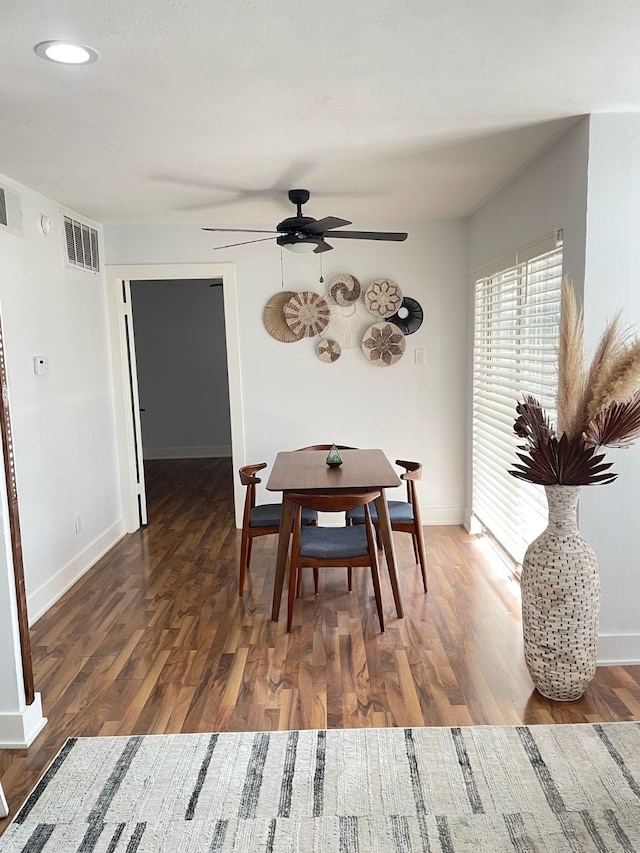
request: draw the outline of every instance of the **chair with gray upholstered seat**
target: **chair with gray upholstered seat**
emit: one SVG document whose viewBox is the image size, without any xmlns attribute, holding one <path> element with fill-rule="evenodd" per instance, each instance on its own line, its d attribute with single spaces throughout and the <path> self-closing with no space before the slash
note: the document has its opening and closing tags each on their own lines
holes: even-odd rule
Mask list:
<svg viewBox="0 0 640 853">
<path fill-rule="evenodd" d="M 405 472 L 400 477 L 407 482 L 407 501 L 399 501 L 389 500 L 388 505 L 392 531 L 411 533 L 416 563 L 420 566 L 425 594 L 427 590 L 426 557 L 423 532 L 416 482 L 421 479 L 422 467 L 420 463 L 400 460 L 396 460 L 396 464 L 404 468 Z M 364 508 L 360 507 L 347 512 L 347 520 L 349 524 L 360 525 L 364 523 Z M 375 506 L 370 507 L 373 524 L 377 526 L 377 514 Z"/>
<path fill-rule="evenodd" d="M 253 538 L 264 535 L 275 534 L 279 532 L 282 507 L 281 503 L 273 503 L 256 505 L 256 485 L 262 481 L 255 473 L 267 467 L 265 462 L 241 467 L 239 473 L 242 485 L 247 487 L 244 507 L 240 556 L 239 579 L 239 597 L 243 595 L 246 570 L 248 569 L 251 556 L 251 547 Z M 317 513 L 309 510 L 303 514 L 302 524 L 317 524 Z"/>
<path fill-rule="evenodd" d="M 381 495 L 379 490 L 353 493 L 315 493 L 311 492 L 287 493 L 287 498 L 296 505 L 290 563 L 287 621 L 287 631 L 290 633 L 298 579 L 303 567 L 313 567 L 315 573 L 319 568 L 326 567 L 346 566 L 351 567 L 370 566 L 377 609 L 381 631 L 385 631 L 379 579 L 377 551 L 369 504 Z M 344 512 L 362 506 L 364 523 L 360 525 L 341 527 L 303 526 L 302 521 L 303 509 L 327 512 Z"/>
</svg>

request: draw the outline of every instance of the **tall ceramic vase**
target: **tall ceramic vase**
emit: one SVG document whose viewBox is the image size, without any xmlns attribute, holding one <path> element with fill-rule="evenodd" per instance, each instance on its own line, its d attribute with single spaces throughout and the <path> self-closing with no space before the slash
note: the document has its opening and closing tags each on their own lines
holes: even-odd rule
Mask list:
<svg viewBox="0 0 640 853">
<path fill-rule="evenodd" d="M 521 584 L 525 660 L 535 686 L 542 695 L 557 701 L 573 701 L 581 696 L 595 674 L 600 602 L 600 582 L 595 554 L 577 529 L 577 506 L 580 488 L 575 486 L 554 485 L 545 487 L 548 504 L 548 526 L 528 548 L 523 561 Z"/>
</svg>

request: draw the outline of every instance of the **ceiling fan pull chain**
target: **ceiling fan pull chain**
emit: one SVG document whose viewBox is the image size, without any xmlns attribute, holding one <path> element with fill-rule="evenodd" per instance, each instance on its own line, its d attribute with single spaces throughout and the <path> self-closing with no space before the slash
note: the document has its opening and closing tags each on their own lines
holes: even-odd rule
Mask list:
<svg viewBox="0 0 640 853">
<path fill-rule="evenodd" d="M 324 283 L 323 270 L 323 257 L 322 252 L 319 256 L 320 262 L 320 274 L 319 283 L 322 284 Z"/>
<path fill-rule="evenodd" d="M 283 248 L 284 247 L 280 246 L 281 266 L 281 288 L 284 289 L 284 271 L 283 252 Z"/>
</svg>

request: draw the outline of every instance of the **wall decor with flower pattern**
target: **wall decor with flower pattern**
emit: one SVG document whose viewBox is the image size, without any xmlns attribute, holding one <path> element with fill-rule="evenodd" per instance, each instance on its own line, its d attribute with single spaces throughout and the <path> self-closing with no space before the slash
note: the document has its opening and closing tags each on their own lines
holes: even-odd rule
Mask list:
<svg viewBox="0 0 640 853">
<path fill-rule="evenodd" d="M 279 291 L 268 300 L 263 315 L 264 328 L 275 339 L 283 343 L 294 343 L 304 338 L 321 336 L 316 348 L 317 357 L 325 363 L 332 364 L 340 358 L 344 350 L 359 348 L 370 364 L 379 367 L 391 366 L 401 360 L 406 348 L 405 337 L 416 332 L 422 323 L 423 311 L 416 299 L 404 296 L 399 285 L 389 278 L 377 278 L 364 287 L 352 274 L 344 273 L 332 277 L 324 295 L 309 290 L 293 291 Z"/>
</svg>

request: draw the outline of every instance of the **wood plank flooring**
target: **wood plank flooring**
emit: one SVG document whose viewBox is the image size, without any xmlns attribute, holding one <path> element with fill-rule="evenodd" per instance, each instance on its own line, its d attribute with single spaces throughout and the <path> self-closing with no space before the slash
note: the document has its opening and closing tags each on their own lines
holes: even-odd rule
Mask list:
<svg viewBox="0 0 640 853">
<path fill-rule="evenodd" d="M 640 667 L 600 668 L 586 695 L 578 703 L 556 704 L 534 693 L 523 660 L 517 584 L 491 571 L 482 542 L 457 527 L 425 527 L 430 589 L 425 597 L 408 534 L 395 534 L 406 618 L 396 619 L 386 569 L 382 567 L 386 632 L 380 635 L 368 569 L 354 570 L 354 593 L 347 592 L 346 569 L 322 571 L 320 595 L 314 597 L 311 573 L 304 580 L 304 598 L 296 603 L 294 630 L 287 636 L 284 601 L 279 623 L 269 621 L 276 537 L 257 538 L 243 601 L 236 596 L 240 536 L 233 523 L 231 467 L 228 459 L 147 462 L 149 526 L 123 539 L 32 628 L 35 679 L 49 723 L 30 749 L 0 751 L 0 774 L 13 814 L 68 736 L 339 727 L 498 724 L 611 721 L 640 719 Z"/>
</svg>

